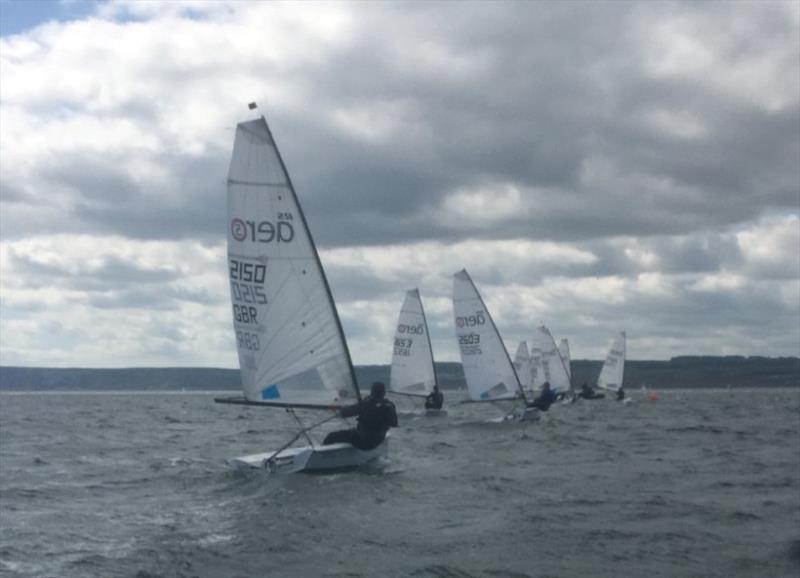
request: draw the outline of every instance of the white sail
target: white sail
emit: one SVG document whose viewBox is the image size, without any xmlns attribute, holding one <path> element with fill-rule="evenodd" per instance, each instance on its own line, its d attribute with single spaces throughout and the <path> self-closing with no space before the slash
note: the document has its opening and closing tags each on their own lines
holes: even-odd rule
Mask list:
<svg viewBox="0 0 800 578">
<path fill-rule="evenodd" d="M 562 358 L 568 377 L 571 381 L 571 360 L 569 344 L 568 340 L 565 338 L 560 340 L 558 347 L 559 352 Z"/>
<path fill-rule="evenodd" d="M 395 392 L 424 395 L 429 394 L 436 383 L 436 379 L 433 356 L 427 324 L 418 289 L 407 291 L 399 316 L 394 337 L 393 355 L 390 371 L 390 390 Z"/>
<path fill-rule="evenodd" d="M 532 347 L 530 351 L 530 387 L 534 390 L 540 389 L 545 380 L 544 373 L 544 369 L 541 362 L 541 350 L 537 347 Z"/>
<path fill-rule="evenodd" d="M 545 381 L 549 382 L 552 390 L 556 392 L 567 392 L 570 388 L 570 381 L 563 361 L 550 331 L 543 324 L 534 331 L 534 336 L 532 340 L 533 346 L 540 351 L 540 360 L 543 375 L 536 376 L 538 383 L 534 385 L 539 388 Z"/>
<path fill-rule="evenodd" d="M 516 398 L 520 393 L 520 384 L 510 358 L 497 329 L 485 305 L 466 270 L 462 270 L 453 277 L 453 305 L 456 335 L 458 342 L 469 395 L 473 401 Z"/>
<path fill-rule="evenodd" d="M 315 247 L 289 177 L 264 117 L 238 124 L 228 178 L 228 266 L 234 321 L 244 394 L 247 400 L 292 405 L 335 405 L 354 401 L 359 395 L 352 364 L 336 309 Z"/>
<path fill-rule="evenodd" d="M 597 384 L 601 388 L 613 391 L 618 391 L 623 384 L 624 368 L 626 356 L 626 334 L 623 330 L 614 339 L 611 346 L 600 373 Z"/>
<path fill-rule="evenodd" d="M 532 375 L 531 370 L 531 360 L 526 341 L 521 341 L 516 351 L 514 359 L 514 366 L 521 385 L 525 388 L 530 388 Z"/>
</svg>

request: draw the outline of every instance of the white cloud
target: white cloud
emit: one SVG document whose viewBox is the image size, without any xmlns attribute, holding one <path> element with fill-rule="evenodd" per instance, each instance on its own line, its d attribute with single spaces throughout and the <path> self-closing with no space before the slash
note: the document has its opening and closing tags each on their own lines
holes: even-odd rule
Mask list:
<svg viewBox="0 0 800 578">
<path fill-rule="evenodd" d="M 357 363 L 384 362 L 403 290 L 419 285 L 429 314 L 438 358 L 456 359 L 449 298 L 452 273 L 464 266 L 471 272 L 509 343 L 528 337 L 530 325 L 542 321 L 573 340 L 573 355 L 602 357 L 609 334 L 628 327 L 633 357 L 661 357 L 686 351 L 796 354 L 800 234 L 796 120 L 800 102 L 798 75 L 800 12 L 794 3 L 605 6 L 601 9 L 518 4 L 477 4 L 468 12 L 443 4 L 397 4 L 119 1 L 100 4 L 91 19 L 47 25 L 0 40 L 0 110 L 2 363 L 93 365 L 235 365 L 224 263 L 224 180 L 234 124 L 249 114 L 243 104 L 255 99 L 270 120 L 313 226 Z M 739 337 L 748 325 L 753 342 Z"/>
</svg>

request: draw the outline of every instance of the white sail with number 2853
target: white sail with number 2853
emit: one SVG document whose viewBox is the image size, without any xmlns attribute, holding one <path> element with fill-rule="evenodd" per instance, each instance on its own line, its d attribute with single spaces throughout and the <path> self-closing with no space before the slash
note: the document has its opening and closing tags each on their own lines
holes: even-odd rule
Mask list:
<svg viewBox="0 0 800 578">
<path fill-rule="evenodd" d="M 390 371 L 390 391 L 410 395 L 427 396 L 436 384 L 436 376 L 429 332 L 418 289 L 407 291 L 399 316 L 394 338 L 393 353 Z"/>
</svg>

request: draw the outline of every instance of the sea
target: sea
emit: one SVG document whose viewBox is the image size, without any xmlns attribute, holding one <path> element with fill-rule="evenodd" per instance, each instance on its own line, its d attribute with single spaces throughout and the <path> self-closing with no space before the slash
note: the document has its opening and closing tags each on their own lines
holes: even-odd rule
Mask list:
<svg viewBox="0 0 800 578">
<path fill-rule="evenodd" d="M 391 432 L 389 458 L 366 469 L 321 475 L 231 471 L 225 458 L 271 450 L 291 440 L 297 424 L 284 410 L 215 404 L 208 393 L 7 393 L 0 395 L 0 576 L 11 578 L 301 577 L 415 577 L 420 578 L 649 577 L 800 577 L 800 389 L 733 390 L 663 390 L 655 401 L 635 390 L 625 406 L 609 399 L 554 406 L 539 422 L 492 423 L 506 411 L 492 404 L 448 405 L 448 416 L 428 419 L 406 398 L 399 402 L 400 427 Z M 319 412 L 298 413 L 304 424 L 320 420 Z M 311 435 L 318 442 L 327 429 L 347 426 L 332 422 Z"/>
</svg>

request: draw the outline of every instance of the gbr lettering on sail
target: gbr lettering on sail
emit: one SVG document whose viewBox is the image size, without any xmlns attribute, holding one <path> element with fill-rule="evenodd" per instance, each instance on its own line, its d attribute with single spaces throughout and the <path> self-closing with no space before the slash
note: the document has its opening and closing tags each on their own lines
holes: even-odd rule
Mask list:
<svg viewBox="0 0 800 578">
<path fill-rule="evenodd" d="M 231 290 L 233 314 L 238 347 L 242 349 L 252 351 L 259 351 L 261 347 L 258 329 L 259 323 L 259 306 L 265 306 L 268 302 L 265 284 L 267 272 L 266 258 L 260 257 L 229 256 L 229 277 Z M 272 244 L 291 243 L 295 238 L 292 212 L 279 212 L 275 221 L 267 220 L 255 220 L 232 217 L 230 224 L 231 238 L 240 243 L 249 243 Z"/>
</svg>

